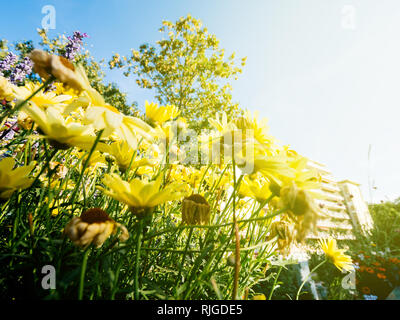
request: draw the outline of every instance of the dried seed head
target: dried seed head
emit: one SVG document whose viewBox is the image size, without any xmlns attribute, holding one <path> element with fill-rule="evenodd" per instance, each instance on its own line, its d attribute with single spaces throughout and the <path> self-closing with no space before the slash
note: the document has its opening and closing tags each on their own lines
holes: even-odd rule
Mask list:
<svg viewBox="0 0 400 320">
<path fill-rule="evenodd" d="M 51 74 L 51 55 L 48 53 L 42 50 L 35 49 L 29 54 L 29 58 L 34 62 L 33 70 L 37 73 L 43 78 L 48 78 L 49 74 Z"/>
<path fill-rule="evenodd" d="M 198 194 L 192 194 L 192 195 L 186 198 L 186 200 L 190 200 L 198 204 L 207 204 L 208 206 L 208 203 L 204 197 Z"/>
<path fill-rule="evenodd" d="M 297 187 L 295 183 L 293 184 L 282 188 L 280 192 L 280 196 L 283 206 L 287 207 L 293 214 L 297 216 L 301 216 L 305 215 L 308 211 L 317 209 L 317 205 L 315 204 L 314 200 L 310 194 L 306 191 Z"/>
<path fill-rule="evenodd" d="M 210 207 L 206 199 L 202 196 L 198 194 L 193 194 L 183 200 L 182 205 L 182 219 L 186 224 L 193 225 L 200 224 L 200 225 L 204 224 L 208 224 L 210 219 Z"/>
<path fill-rule="evenodd" d="M 50 54 L 42 50 L 36 49 L 29 54 L 29 58 L 34 62 L 33 70 L 37 73 L 43 78 L 47 80 L 51 75 L 67 86 L 79 91 L 82 91 L 85 87 L 84 80 L 73 64 L 65 58 L 60 56 Z"/>
<path fill-rule="evenodd" d="M 95 223 L 101 223 L 106 221 L 110 221 L 112 220 L 107 213 L 103 210 L 99 208 L 93 208 L 86 211 L 81 214 L 81 219 L 82 221 L 90 224 Z"/>
<path fill-rule="evenodd" d="M 296 231 L 294 227 L 294 224 L 284 220 L 276 221 L 271 224 L 271 231 L 269 237 L 271 239 L 277 236 L 277 241 L 278 249 L 281 253 L 285 255 L 289 253 L 291 246 L 294 242 L 296 237 Z"/>
<path fill-rule="evenodd" d="M 226 261 L 228 266 L 235 266 L 235 256 L 233 253 L 228 256 Z"/>
<path fill-rule="evenodd" d="M 121 241 L 125 241 L 130 237 L 126 227 L 116 222 L 103 210 L 99 208 L 92 208 L 82 213 L 80 217 L 75 217 L 71 219 L 65 227 L 64 234 L 68 236 L 73 243 L 78 246 L 85 247 L 92 244 L 98 248 L 113 234 L 120 230 L 119 238 Z"/>
</svg>

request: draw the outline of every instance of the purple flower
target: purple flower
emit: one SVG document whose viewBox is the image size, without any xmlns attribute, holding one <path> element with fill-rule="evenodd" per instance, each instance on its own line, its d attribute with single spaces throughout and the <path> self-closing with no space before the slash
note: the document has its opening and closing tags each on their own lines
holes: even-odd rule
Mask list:
<svg viewBox="0 0 400 320">
<path fill-rule="evenodd" d="M 76 53 L 80 50 L 83 43 L 82 39 L 88 37 L 87 33 L 82 33 L 78 31 L 74 31 L 73 36 L 68 37 L 69 42 L 68 43 L 65 48 L 65 55 L 64 55 L 67 59 L 72 60 L 75 58 Z"/>
<path fill-rule="evenodd" d="M 9 52 L 7 56 L 2 60 L 0 62 L 0 72 L 3 73 L 3 71 L 7 71 L 11 70 L 18 59 L 17 55 L 11 52 Z"/>
<path fill-rule="evenodd" d="M 10 81 L 14 84 L 16 84 L 23 81 L 26 76 L 32 73 L 33 63 L 31 59 L 28 57 L 24 57 L 23 61 L 19 62 L 15 68 L 12 71 L 10 75 Z"/>
<path fill-rule="evenodd" d="M 7 71 L 8 76 L 10 80 L 14 85 L 24 80 L 24 78 L 32 72 L 33 63 L 27 56 L 15 66 L 18 60 L 18 56 L 11 52 L 10 51 L 4 59 L 0 61 L 0 75 L 4 76 L 4 72 Z"/>
</svg>

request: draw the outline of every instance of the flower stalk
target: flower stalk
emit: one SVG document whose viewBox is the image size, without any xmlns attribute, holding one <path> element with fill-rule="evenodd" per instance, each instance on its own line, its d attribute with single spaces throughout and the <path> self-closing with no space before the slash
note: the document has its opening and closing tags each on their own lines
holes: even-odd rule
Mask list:
<svg viewBox="0 0 400 320">
<path fill-rule="evenodd" d="M 84 253 L 81 266 L 80 278 L 79 287 L 78 300 L 82 300 L 83 299 L 84 283 L 85 276 L 87 264 L 88 257 L 90 252 L 90 247 L 88 247 L 84 252 Z"/>
<path fill-rule="evenodd" d="M 302 283 L 297 292 L 296 296 L 296 300 L 300 299 L 299 298 L 300 293 L 302 289 L 305 284 L 309 279 L 314 272 L 328 260 L 325 259 L 320 263 L 313 269 L 312 269 Z"/>
<path fill-rule="evenodd" d="M 139 219 L 138 226 L 137 236 L 136 249 L 135 267 L 134 274 L 134 296 L 135 300 L 139 300 L 140 296 L 139 291 L 139 268 L 141 249 L 142 238 L 143 224 L 143 219 Z"/>
</svg>

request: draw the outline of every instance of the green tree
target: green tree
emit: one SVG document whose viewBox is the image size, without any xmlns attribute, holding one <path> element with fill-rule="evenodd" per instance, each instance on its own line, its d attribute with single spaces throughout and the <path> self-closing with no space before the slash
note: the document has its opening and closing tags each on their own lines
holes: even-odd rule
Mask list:
<svg viewBox="0 0 400 320">
<path fill-rule="evenodd" d="M 7 42 L 9 42 L 5 39 L 1 39 L 0 42 L 0 59 L 2 59 L 7 55 L 8 49 Z"/>
<path fill-rule="evenodd" d="M 231 117 L 241 112 L 238 105 L 232 101 L 230 79 L 237 79 L 237 75 L 243 71 L 236 64 L 234 53 L 226 59 L 224 49 L 219 48 L 219 41 L 214 34 L 209 34 L 207 28 L 203 27 L 201 21 L 189 16 L 181 18 L 174 23 L 167 21 L 163 21 L 163 25 L 159 30 L 166 38 L 156 42 L 156 45 L 144 44 L 139 47 L 139 51 L 133 49 L 130 58 L 122 57 L 118 54 L 114 55 L 109 62 L 110 69 L 117 68 L 125 69 L 124 75 L 128 77 L 131 73 L 137 77 L 136 82 L 141 88 L 155 89 L 155 97 L 161 105 L 176 105 L 180 110 L 182 115 L 190 121 L 190 126 L 195 129 L 208 128 L 208 118 L 214 118 L 217 111 L 225 111 Z M 242 58 L 239 66 L 244 67 L 246 58 Z"/>
<path fill-rule="evenodd" d="M 378 246 L 384 249 L 389 248 L 399 254 L 400 252 L 399 246 L 400 242 L 400 198 L 395 199 L 397 200 L 392 201 L 388 201 L 377 204 L 370 204 L 369 209 L 374 222 L 374 226 L 370 239 Z"/>
</svg>

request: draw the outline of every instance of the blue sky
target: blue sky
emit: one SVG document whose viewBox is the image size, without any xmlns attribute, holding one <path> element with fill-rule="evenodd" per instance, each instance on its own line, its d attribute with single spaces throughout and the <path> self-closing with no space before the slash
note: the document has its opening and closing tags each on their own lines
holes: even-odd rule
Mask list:
<svg viewBox="0 0 400 320">
<path fill-rule="evenodd" d="M 1 38 L 5 38 L 12 42 L 25 39 L 39 40 L 35 30 L 40 27 L 43 16 L 41 10 L 44 5 L 53 5 L 56 10 L 56 30 L 50 30 L 50 36 L 60 33 L 71 34 L 75 29 L 88 33 L 90 37 L 87 42 L 92 53 L 97 59 L 110 58 L 113 53 L 129 55 L 130 50 L 145 42 L 153 43 L 161 37 L 158 31 L 162 20 L 174 21 L 188 13 L 202 20 L 205 26 L 220 39 L 220 43 L 227 53 L 235 52 L 238 58 L 246 56 L 248 61 L 241 76 L 233 84 L 233 97 L 244 109 L 259 110 L 260 115 L 268 118 L 272 134 L 285 144 L 289 144 L 300 153 L 314 160 L 324 163 L 338 180 L 349 179 L 361 184 L 364 197 L 368 202 L 400 197 L 400 171 L 398 167 L 400 155 L 400 58 L 400 2 L 396 0 L 334 0 L 290 0 L 238 1 L 232 0 L 204 1 L 92 1 L 16 1 L 3 3 L 4 13 L 0 22 Z M 123 77 L 119 71 L 107 71 L 107 80 L 117 83 L 123 92 L 127 92 L 130 101 L 136 101 L 141 105 L 152 98 L 151 91 L 139 89 L 133 79 Z M 367 153 L 370 145 L 371 149 L 370 160 Z"/>
</svg>

